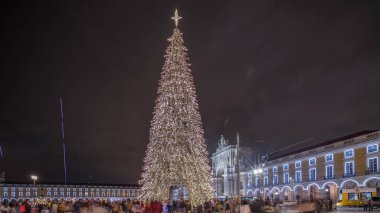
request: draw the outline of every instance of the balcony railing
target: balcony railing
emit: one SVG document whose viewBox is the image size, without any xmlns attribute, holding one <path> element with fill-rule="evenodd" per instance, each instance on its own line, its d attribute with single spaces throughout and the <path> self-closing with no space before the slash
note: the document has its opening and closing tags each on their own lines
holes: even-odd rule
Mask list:
<svg viewBox="0 0 380 213">
<path fill-rule="evenodd" d="M 353 177 L 357 175 L 354 173 L 345 173 L 343 176 L 344 178 Z"/>
<path fill-rule="evenodd" d="M 333 176 L 324 176 L 324 180 L 333 179 L 337 179 L 337 177 Z"/>
<path fill-rule="evenodd" d="M 375 174 L 380 174 L 380 170 L 366 170 L 365 173 L 366 175 Z"/>
</svg>

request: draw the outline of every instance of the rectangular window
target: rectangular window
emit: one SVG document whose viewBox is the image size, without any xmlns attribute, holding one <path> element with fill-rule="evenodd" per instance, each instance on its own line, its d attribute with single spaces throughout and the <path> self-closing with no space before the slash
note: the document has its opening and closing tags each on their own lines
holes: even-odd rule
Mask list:
<svg viewBox="0 0 380 213">
<path fill-rule="evenodd" d="M 69 198 L 70 196 L 70 192 L 69 191 L 66 193 Z"/>
<path fill-rule="evenodd" d="M 361 193 L 362 200 L 371 200 L 372 198 L 372 193 L 370 192 L 361 192 L 360 195 Z"/>
<path fill-rule="evenodd" d="M 283 164 L 283 170 L 288 170 L 289 169 L 289 165 L 287 164 Z"/>
<path fill-rule="evenodd" d="M 367 153 L 373 153 L 378 152 L 378 144 L 375 144 L 367 146 Z"/>
<path fill-rule="evenodd" d="M 354 175 L 354 162 L 346 162 L 345 165 L 345 175 L 348 176 Z"/>
<path fill-rule="evenodd" d="M 65 196 L 65 193 L 64 192 L 60 192 L 60 196 L 63 196 L 61 197 Z"/>
<path fill-rule="evenodd" d="M 344 152 L 345 159 L 346 158 L 350 158 L 354 156 L 354 152 L 353 149 L 351 149 Z"/>
<path fill-rule="evenodd" d="M 315 181 L 317 179 L 316 176 L 316 169 L 314 168 L 312 169 L 310 169 L 309 172 L 309 180 L 311 181 Z"/>
<path fill-rule="evenodd" d="M 276 173 L 278 171 L 278 167 L 273 167 L 273 173 Z"/>
<path fill-rule="evenodd" d="M 264 174 L 268 174 L 268 169 L 264 169 Z"/>
<path fill-rule="evenodd" d="M 316 163 L 316 159 L 315 158 L 311 158 L 310 160 L 309 158 L 309 165 L 315 165 Z"/>
<path fill-rule="evenodd" d="M 273 185 L 277 185 L 278 183 L 278 175 L 273 175 Z"/>
<path fill-rule="evenodd" d="M 54 195 L 54 196 L 58 196 L 58 194 L 55 190 Z M 27 194 L 27 196 L 28 196 L 28 195 Z"/>
<path fill-rule="evenodd" d="M 23 197 L 23 192 L 19 192 L 19 197 Z"/>
<path fill-rule="evenodd" d="M 301 161 L 296 161 L 295 164 L 295 168 L 301 168 Z"/>
<path fill-rule="evenodd" d="M 289 173 L 284 173 L 283 176 L 283 183 L 287 184 L 288 182 L 289 184 Z"/>
<path fill-rule="evenodd" d="M 74 197 L 76 197 L 76 191 L 74 191 L 73 194 Z"/>
<path fill-rule="evenodd" d="M 302 175 L 301 171 L 296 171 L 295 176 L 295 181 L 297 182 L 301 182 L 302 180 Z"/>
<path fill-rule="evenodd" d="M 266 175 L 264 178 L 264 186 L 268 186 L 269 184 L 268 178 Z"/>
<path fill-rule="evenodd" d="M 334 165 L 329 165 L 327 166 L 326 167 L 326 178 L 333 178 L 334 177 L 333 166 Z"/>
<path fill-rule="evenodd" d="M 14 198 L 15 196 L 15 192 L 11 192 L 11 197 Z"/>
<path fill-rule="evenodd" d="M 259 178 L 256 178 L 255 181 L 255 186 L 258 187 L 259 187 Z"/>
<path fill-rule="evenodd" d="M 329 154 L 325 156 L 325 161 L 328 162 L 333 161 L 333 154 Z"/>
<path fill-rule="evenodd" d="M 348 200 L 358 200 L 358 194 L 356 193 L 348 193 Z"/>
<path fill-rule="evenodd" d="M 26 197 L 30 197 L 30 192 L 28 192 L 30 191 L 26 192 Z"/>
<path fill-rule="evenodd" d="M 49 190 L 47 193 L 47 197 L 50 197 L 51 196 L 51 192 Z"/>
<path fill-rule="evenodd" d="M 6 192 L 4 192 L 3 195 L 3 197 L 6 197 L 4 198 L 8 197 L 8 193 Z"/>
<path fill-rule="evenodd" d="M 374 158 L 369 158 L 368 161 L 368 168 L 369 172 L 377 172 L 378 170 L 378 158 L 376 157 Z"/>
</svg>

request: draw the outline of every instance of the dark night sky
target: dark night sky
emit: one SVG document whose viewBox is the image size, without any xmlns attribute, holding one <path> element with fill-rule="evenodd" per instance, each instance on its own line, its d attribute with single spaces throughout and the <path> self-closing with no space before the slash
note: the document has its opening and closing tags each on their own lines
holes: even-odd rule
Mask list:
<svg viewBox="0 0 380 213">
<path fill-rule="evenodd" d="M 245 145 L 254 147 L 255 141 L 264 140 L 266 152 L 313 137 L 309 145 L 367 129 L 380 129 L 380 1 L 213 1 L 94 1 L 10 1 L 1 3 L 1 56 L 0 142 L 5 157 L 0 160 L 0 171 L 6 171 L 8 181 L 29 180 L 29 175 L 34 172 L 40 176 L 42 181 L 63 181 L 62 151 L 60 137 L 59 96 L 64 97 L 64 106 L 69 182 L 86 182 L 90 174 L 95 182 L 120 183 L 136 183 L 140 175 L 159 78 L 168 37 L 172 34 L 173 23 L 170 18 L 177 7 L 183 19 L 180 24 L 189 53 L 198 94 L 201 113 L 210 154 L 214 151 L 221 133 L 235 143 L 234 136 L 238 130 Z"/>
</svg>

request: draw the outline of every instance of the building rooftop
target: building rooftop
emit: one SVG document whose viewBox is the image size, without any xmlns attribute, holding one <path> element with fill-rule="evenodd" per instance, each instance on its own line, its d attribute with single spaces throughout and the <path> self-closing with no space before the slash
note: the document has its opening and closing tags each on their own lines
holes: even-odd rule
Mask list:
<svg viewBox="0 0 380 213">
<path fill-rule="evenodd" d="M 76 186 L 112 186 L 131 187 L 141 187 L 137 184 L 116 184 L 98 183 L 69 183 L 65 184 L 60 182 L 36 182 L 36 185 L 57 185 Z M 11 181 L 8 181 L 0 183 L 0 185 L 14 184 L 23 185 L 33 185 L 33 183 L 31 182 L 21 182 Z"/>
<path fill-rule="evenodd" d="M 303 148 L 290 151 L 286 151 L 286 150 L 278 152 L 273 153 L 269 156 L 268 161 L 276 160 L 277 159 L 288 156 L 296 154 L 302 152 L 314 149 L 320 147 L 329 145 L 357 137 L 375 132 L 380 131 L 378 130 L 365 130 L 363 131 L 357 132 L 352 134 L 341 137 L 316 144 Z"/>
</svg>

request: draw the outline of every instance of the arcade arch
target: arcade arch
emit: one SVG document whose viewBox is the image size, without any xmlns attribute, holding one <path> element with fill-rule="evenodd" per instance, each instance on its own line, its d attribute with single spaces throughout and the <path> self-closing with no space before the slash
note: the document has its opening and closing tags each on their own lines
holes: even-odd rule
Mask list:
<svg viewBox="0 0 380 213">
<path fill-rule="evenodd" d="M 372 188 L 380 187 L 380 178 L 378 177 L 372 177 L 365 179 L 363 182 L 363 186 L 369 187 Z"/>
<path fill-rule="evenodd" d="M 331 199 L 334 203 L 337 202 L 338 198 L 338 191 L 339 193 L 338 185 L 334 182 L 326 182 L 328 183 L 324 183 L 321 188 L 323 190 L 324 198 L 327 199 Z"/>
<path fill-rule="evenodd" d="M 304 200 L 304 187 L 301 185 L 296 185 L 293 190 L 295 195 L 295 199 L 298 201 L 300 201 Z"/>
<path fill-rule="evenodd" d="M 292 193 L 291 192 L 291 188 L 287 186 L 286 186 L 281 189 L 283 190 L 281 190 L 284 196 L 284 201 L 292 201 L 293 199 Z"/>
<path fill-rule="evenodd" d="M 216 183 L 217 195 L 223 195 L 225 194 L 224 187 L 225 189 L 224 184 L 224 169 L 223 167 L 219 167 L 216 173 Z"/>
<path fill-rule="evenodd" d="M 308 186 L 309 192 L 309 200 L 312 201 L 316 200 L 320 198 L 319 190 L 319 186 L 316 184 L 311 184 Z"/>
<path fill-rule="evenodd" d="M 357 181 L 352 179 L 347 179 L 349 180 L 346 180 L 342 182 L 340 187 L 344 189 L 353 189 L 355 187 L 360 185 Z"/>
<path fill-rule="evenodd" d="M 264 200 L 270 200 L 270 190 L 267 188 L 265 188 L 263 192 Z"/>
<path fill-rule="evenodd" d="M 280 203 L 280 189 L 278 187 L 273 187 L 275 188 L 272 188 L 271 194 L 272 196 L 272 200 L 278 203 L 279 201 Z"/>
</svg>

